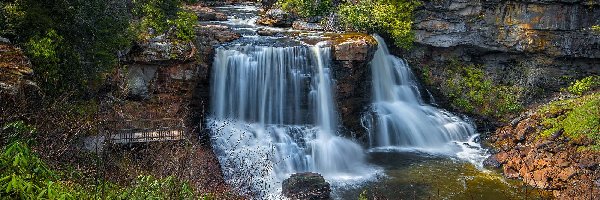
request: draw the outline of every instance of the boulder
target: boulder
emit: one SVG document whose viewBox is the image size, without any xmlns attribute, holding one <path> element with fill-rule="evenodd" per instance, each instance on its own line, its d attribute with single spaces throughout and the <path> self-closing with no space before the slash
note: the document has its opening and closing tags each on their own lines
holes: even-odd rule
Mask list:
<svg viewBox="0 0 600 200">
<path fill-rule="evenodd" d="M 166 61 L 185 61 L 192 60 L 194 56 L 196 50 L 192 42 L 185 42 L 175 39 L 173 39 L 166 34 L 165 34 L 154 37 L 148 40 L 138 42 L 135 47 L 131 50 L 127 56 L 126 61 L 132 62 L 145 63 L 158 63 Z"/>
<path fill-rule="evenodd" d="M 275 36 L 281 33 L 273 30 L 263 28 L 259 28 L 257 31 L 257 34 L 261 36 Z"/>
<path fill-rule="evenodd" d="M 274 9 L 270 9 L 263 14 L 256 22 L 258 24 L 267 26 L 278 27 L 285 27 L 283 28 L 291 27 L 296 17 L 293 16 L 293 15 L 282 10 L 277 8 L 272 8 Z"/>
<path fill-rule="evenodd" d="M 209 7 L 205 7 L 201 5 L 188 5 L 190 6 L 186 6 L 186 8 L 196 13 L 197 16 L 199 21 L 226 21 L 227 19 L 227 15 L 223 13 L 216 11 L 213 9 Z"/>
<path fill-rule="evenodd" d="M 126 90 L 129 98 L 136 99 L 146 99 L 150 98 L 150 88 L 151 82 L 155 79 L 156 73 L 158 66 L 154 65 L 133 65 L 128 67 L 127 71 L 126 80 Z"/>
<path fill-rule="evenodd" d="M 299 30 L 316 31 L 320 31 L 324 30 L 322 26 L 321 25 L 317 23 L 312 23 L 298 20 L 293 22 L 292 27 L 294 29 Z"/>
<path fill-rule="evenodd" d="M 339 61 L 364 61 L 368 62 L 373 58 L 374 53 L 377 49 L 377 43 L 375 39 L 371 36 L 366 34 L 354 33 L 350 33 L 346 34 L 341 34 L 332 36 L 331 40 L 333 41 L 333 54 L 334 60 Z"/>
<path fill-rule="evenodd" d="M 320 174 L 316 173 L 309 172 L 300 173 L 292 174 L 290 178 L 287 179 L 282 182 L 282 191 L 284 196 L 291 199 L 298 200 L 319 200 L 330 199 L 330 194 L 331 190 L 330 186 Z"/>
</svg>

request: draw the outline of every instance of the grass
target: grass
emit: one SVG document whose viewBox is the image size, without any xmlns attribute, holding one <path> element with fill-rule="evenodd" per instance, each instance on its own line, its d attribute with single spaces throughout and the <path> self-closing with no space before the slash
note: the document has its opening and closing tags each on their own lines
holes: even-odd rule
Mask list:
<svg viewBox="0 0 600 200">
<path fill-rule="evenodd" d="M 545 127 L 541 134 L 542 137 L 551 137 L 555 132 L 563 131 L 563 135 L 570 138 L 578 140 L 587 139 L 591 140 L 593 144 L 582 148 L 598 151 L 600 151 L 600 92 L 594 93 L 577 98 L 557 101 L 551 103 L 538 110 L 538 112 L 542 117 L 542 125 Z"/>
</svg>

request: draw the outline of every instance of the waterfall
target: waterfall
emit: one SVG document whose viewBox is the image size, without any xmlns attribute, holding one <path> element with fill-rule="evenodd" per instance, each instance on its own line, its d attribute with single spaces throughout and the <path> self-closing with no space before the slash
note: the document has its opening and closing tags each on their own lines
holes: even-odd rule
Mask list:
<svg viewBox="0 0 600 200">
<path fill-rule="evenodd" d="M 373 59 L 370 63 L 373 81 L 373 99 L 372 106 L 375 114 L 372 118 L 363 116 L 363 123 L 375 127 L 368 127 L 371 147 L 386 149 L 400 148 L 419 149 L 431 151 L 444 151 L 448 149 L 448 144 L 469 142 L 475 132 L 473 125 L 448 112 L 426 104 L 422 101 L 417 82 L 408 65 L 401 59 L 389 54 L 384 40 L 380 36 L 374 35 L 379 44 Z"/>
<path fill-rule="evenodd" d="M 330 70 L 330 48 L 317 45 L 309 47 L 305 46 L 279 47 L 240 45 L 217 48 L 213 67 L 211 91 L 211 114 L 207 123 L 211 132 L 212 144 L 221 165 L 226 180 L 236 188 L 253 191 L 252 195 L 262 198 L 267 198 L 280 190 L 281 182 L 292 173 L 309 171 L 321 173 L 328 181 L 362 179 L 375 172 L 365 164 L 365 152 L 358 144 L 337 135 L 338 124 L 332 89 L 334 83 Z"/>
</svg>

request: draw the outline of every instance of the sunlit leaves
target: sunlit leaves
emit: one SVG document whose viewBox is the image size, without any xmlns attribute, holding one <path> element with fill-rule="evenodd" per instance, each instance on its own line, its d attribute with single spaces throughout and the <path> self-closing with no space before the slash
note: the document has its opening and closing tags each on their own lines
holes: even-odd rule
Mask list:
<svg viewBox="0 0 600 200">
<path fill-rule="evenodd" d="M 349 28 L 361 31 L 378 32 L 382 32 L 388 34 L 393 38 L 396 45 L 405 48 L 410 48 L 414 39 L 414 34 L 411 29 L 412 25 L 413 12 L 420 2 L 416 0 L 401 0 L 397 1 L 387 0 L 363 0 L 358 3 L 348 2 L 340 6 L 338 10 L 342 23 Z"/>
</svg>

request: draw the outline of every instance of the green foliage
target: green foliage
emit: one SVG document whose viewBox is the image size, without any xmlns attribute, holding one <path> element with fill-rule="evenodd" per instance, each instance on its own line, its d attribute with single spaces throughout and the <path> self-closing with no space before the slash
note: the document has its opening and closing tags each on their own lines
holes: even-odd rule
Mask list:
<svg viewBox="0 0 600 200">
<path fill-rule="evenodd" d="M 293 13 L 305 18 L 318 16 L 322 16 L 330 12 L 332 8 L 333 4 L 331 0 L 281 0 L 276 3 L 281 9 L 291 13 Z"/>
<path fill-rule="evenodd" d="M 597 76 L 590 76 L 576 81 L 571 83 L 571 85 L 566 89 L 571 93 L 577 95 L 581 95 L 585 93 L 586 92 L 594 90 L 600 87 L 600 76 L 595 75 Z"/>
<path fill-rule="evenodd" d="M 130 28 L 137 37 L 138 40 L 145 40 L 167 32 L 173 25 L 175 28 L 177 38 L 186 41 L 190 41 L 195 37 L 194 26 L 197 21 L 197 16 L 192 12 L 186 11 L 182 9 L 182 0 L 133 0 L 134 7 L 133 12 L 135 19 L 137 20 L 132 23 Z"/>
<path fill-rule="evenodd" d="M 177 14 L 177 18 L 169 22 L 175 27 L 176 31 L 175 33 L 177 37 L 178 38 L 185 41 L 191 41 L 194 39 L 195 35 L 195 31 L 194 26 L 198 20 L 197 15 L 192 12 L 184 11 L 179 11 Z"/>
<path fill-rule="evenodd" d="M 76 199 L 76 193 L 66 187 L 61 183 L 56 181 L 57 177 L 54 172 L 49 169 L 44 162 L 40 159 L 30 150 L 26 144 L 16 141 L 6 147 L 0 158 L 0 167 L 2 170 L 0 173 L 0 196 L 11 199 Z"/>
<path fill-rule="evenodd" d="M 550 136 L 556 132 L 562 130 L 564 131 L 564 135 L 570 138 L 577 139 L 584 137 L 591 139 L 595 144 L 589 147 L 593 149 L 600 147 L 600 93 L 596 93 L 577 98 L 558 101 L 553 102 L 541 108 L 538 112 L 543 115 L 542 124 L 544 126 L 544 130 L 541 135 L 546 137 Z"/>
<path fill-rule="evenodd" d="M 11 122 L 4 125 L 1 130 L 2 136 L 0 137 L 0 141 L 4 141 L 4 144 L 10 144 L 17 141 L 22 141 L 26 143 L 27 144 L 31 144 L 33 140 L 32 139 L 36 133 L 36 129 L 32 126 L 27 124 L 22 121 L 14 121 L 16 122 Z"/>
<path fill-rule="evenodd" d="M 391 36 L 397 46 L 405 48 L 410 48 L 414 39 L 414 34 L 411 28 L 412 25 L 413 11 L 422 3 L 417 0 L 362 0 L 358 3 L 354 3 L 350 1 L 341 5 L 338 10 L 342 23 L 349 28 L 361 31 L 378 32 L 382 32 Z"/>
<path fill-rule="evenodd" d="M 516 86 L 495 85 L 492 80 L 486 76 L 483 70 L 480 66 L 471 65 L 467 66 L 463 66 L 456 62 L 452 62 L 450 69 L 446 73 L 448 76 L 442 92 L 444 92 L 450 98 L 452 106 L 466 112 L 471 113 L 500 118 L 508 114 L 514 114 L 522 110 L 522 106 L 519 100 L 522 89 Z"/>
<path fill-rule="evenodd" d="M 161 179 L 157 179 L 152 176 L 139 176 L 131 186 L 123 188 L 113 184 L 105 182 L 100 184 L 99 188 L 88 188 L 73 183 L 69 184 L 60 180 L 58 175 L 53 171 L 38 157 L 34 154 L 26 144 L 19 141 L 16 141 L 7 146 L 4 151 L 0 156 L 0 197 L 11 199 L 117 199 L 121 200 L 130 199 L 136 200 L 155 199 L 199 199 L 192 188 L 187 182 L 180 181 L 171 176 Z M 205 194 L 200 199 L 215 199 L 211 194 Z"/>
<path fill-rule="evenodd" d="M 135 182 L 131 187 L 127 189 L 120 195 L 119 194 L 119 199 L 131 199 L 135 200 L 156 199 L 196 199 L 193 191 L 188 183 L 177 181 L 174 177 L 169 177 L 161 179 L 157 179 L 151 176 L 139 176 Z"/>
<path fill-rule="evenodd" d="M 363 190 L 359 195 L 358 200 L 368 200 L 367 191 L 368 190 Z"/>
<path fill-rule="evenodd" d="M 592 31 L 597 32 L 595 33 L 600 33 L 600 25 L 595 25 L 591 27 Z"/>
<path fill-rule="evenodd" d="M 115 0 L 64 0 L 39 2 L 35 0 L 11 0 L 1 4 L 5 29 L 0 30 L 0 34 L 10 39 L 18 45 L 23 46 L 27 55 L 31 58 L 38 83 L 50 95 L 58 95 L 68 92 L 73 92 L 83 95 L 98 84 L 102 74 L 112 68 L 117 63 L 117 52 L 131 42 L 127 29 L 130 17 L 128 13 L 126 2 Z"/>
</svg>

